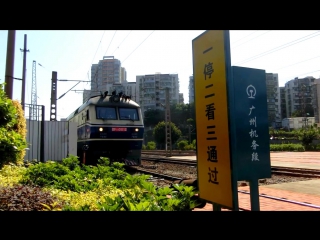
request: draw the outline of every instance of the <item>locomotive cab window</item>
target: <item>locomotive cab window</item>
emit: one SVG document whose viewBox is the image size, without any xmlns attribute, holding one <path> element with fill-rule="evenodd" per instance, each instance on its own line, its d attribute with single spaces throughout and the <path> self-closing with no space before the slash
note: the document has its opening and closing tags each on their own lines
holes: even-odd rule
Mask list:
<svg viewBox="0 0 320 240">
<path fill-rule="evenodd" d="M 97 119 L 104 119 L 111 120 L 115 120 L 117 119 L 116 110 L 115 108 L 109 107 L 96 107 Z"/>
<path fill-rule="evenodd" d="M 120 120 L 133 120 L 131 121 L 139 120 L 138 113 L 137 109 L 135 108 L 119 108 L 119 112 Z"/>
</svg>

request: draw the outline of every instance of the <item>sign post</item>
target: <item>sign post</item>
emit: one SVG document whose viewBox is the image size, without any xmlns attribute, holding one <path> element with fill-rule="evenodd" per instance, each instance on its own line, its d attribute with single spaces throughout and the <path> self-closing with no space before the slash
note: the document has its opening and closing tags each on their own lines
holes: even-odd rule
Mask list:
<svg viewBox="0 0 320 240">
<path fill-rule="evenodd" d="M 231 155 L 229 124 L 228 89 L 229 85 L 232 80 L 231 74 L 230 48 L 229 31 L 218 30 L 220 31 L 206 31 L 192 41 L 193 59 L 193 69 L 195 96 L 196 126 L 197 130 L 197 153 L 199 197 L 213 203 L 213 210 L 220 210 L 222 206 L 238 211 L 238 199 L 236 170 L 232 168 L 234 167 Z"/>
<path fill-rule="evenodd" d="M 250 187 L 251 210 L 255 211 L 259 211 L 259 195 L 258 180 L 264 178 L 271 178 L 270 143 L 269 134 L 267 104 L 266 77 L 265 70 L 232 66 L 233 86 L 233 99 L 235 99 L 233 106 L 234 115 L 231 121 L 235 129 L 233 138 L 237 140 L 233 142 L 232 146 L 234 161 L 237 162 L 237 181 L 245 180 L 249 181 Z"/>
<path fill-rule="evenodd" d="M 193 69 L 195 96 L 195 104 L 197 135 L 197 155 L 199 196 L 203 199 L 212 202 L 214 211 L 220 211 L 222 206 L 238 211 L 238 190 L 237 181 L 245 180 L 250 182 L 251 211 L 260 211 L 259 196 L 259 179 L 266 178 L 271 178 L 271 169 L 267 101 L 266 76 L 265 70 L 239 67 L 231 67 L 229 31 L 206 31 L 192 41 L 193 59 Z"/>
</svg>

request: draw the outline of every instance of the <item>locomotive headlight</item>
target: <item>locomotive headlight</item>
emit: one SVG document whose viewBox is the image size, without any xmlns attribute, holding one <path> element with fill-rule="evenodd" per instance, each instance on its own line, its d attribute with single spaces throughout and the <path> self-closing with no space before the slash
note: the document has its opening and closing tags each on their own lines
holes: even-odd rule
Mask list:
<svg viewBox="0 0 320 240">
<path fill-rule="evenodd" d="M 135 132 L 138 132 L 140 130 L 137 128 L 135 128 Z"/>
<path fill-rule="evenodd" d="M 100 126 L 99 131 L 102 132 L 103 130 L 102 126 L 101 128 Z"/>
</svg>

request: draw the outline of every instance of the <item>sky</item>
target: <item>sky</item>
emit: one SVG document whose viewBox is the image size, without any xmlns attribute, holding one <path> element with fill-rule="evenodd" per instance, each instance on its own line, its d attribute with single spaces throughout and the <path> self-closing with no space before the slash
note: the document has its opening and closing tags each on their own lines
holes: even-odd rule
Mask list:
<svg viewBox="0 0 320 240">
<path fill-rule="evenodd" d="M 50 107 L 52 71 L 56 71 L 58 79 L 90 81 L 91 65 L 95 64 L 105 56 L 113 56 L 121 61 L 121 66 L 127 70 L 127 80 L 135 83 L 137 75 L 153 74 L 157 72 L 164 74 L 178 74 L 180 86 L 180 91 L 184 96 L 185 103 L 189 103 L 188 92 L 189 78 L 193 73 L 192 50 L 192 40 L 204 32 L 205 30 L 114 30 L 88 30 L 84 31 L 76 30 L 16 30 L 14 65 L 14 78 L 22 78 L 23 64 L 24 35 L 27 35 L 26 69 L 26 83 L 25 102 L 31 104 L 32 69 L 33 61 L 36 61 L 36 71 L 37 105 L 45 105 L 45 119 L 50 120 Z M 262 69 L 269 73 L 277 73 L 279 78 L 279 87 L 284 86 L 286 82 L 297 77 L 301 78 L 307 76 L 320 77 L 320 49 L 319 45 L 320 31 L 316 30 L 312 31 L 248 30 L 230 30 L 231 65 L 252 68 Z M 82 104 L 82 92 L 69 91 L 66 95 L 57 101 L 57 119 L 65 118 Z M 5 76 L 8 34 L 8 30 L 0 30 L 0 83 L 5 82 Z M 57 81 L 57 94 L 58 98 L 74 86 L 78 82 L 72 81 Z M 14 79 L 13 88 L 13 99 L 21 100 L 22 81 Z M 90 83 L 82 82 L 71 90 L 90 89 Z"/>
</svg>

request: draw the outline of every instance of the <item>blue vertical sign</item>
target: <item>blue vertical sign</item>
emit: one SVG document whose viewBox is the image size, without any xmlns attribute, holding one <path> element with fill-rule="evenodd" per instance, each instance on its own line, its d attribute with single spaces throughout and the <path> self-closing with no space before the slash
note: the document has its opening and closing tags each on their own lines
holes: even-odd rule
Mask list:
<svg viewBox="0 0 320 240">
<path fill-rule="evenodd" d="M 233 102 L 234 110 L 233 119 L 231 120 L 235 130 L 233 134 L 234 140 L 232 146 L 233 156 L 235 161 L 237 164 L 237 177 L 238 181 L 243 180 L 255 180 L 265 178 L 271 178 L 271 171 L 270 150 L 267 102 L 266 77 L 265 70 L 240 67 L 236 67 L 232 66 L 233 84 Z"/>
</svg>

